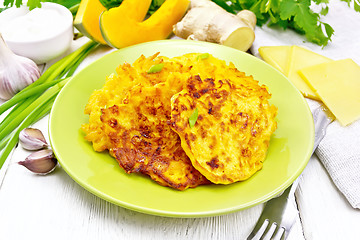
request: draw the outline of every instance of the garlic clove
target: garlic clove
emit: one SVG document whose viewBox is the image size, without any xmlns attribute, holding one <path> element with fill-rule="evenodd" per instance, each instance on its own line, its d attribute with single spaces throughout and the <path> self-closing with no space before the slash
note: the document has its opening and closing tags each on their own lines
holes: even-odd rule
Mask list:
<svg viewBox="0 0 360 240">
<path fill-rule="evenodd" d="M 46 175 L 54 170 L 57 164 L 57 160 L 51 149 L 45 149 L 33 153 L 31 154 L 23 161 L 17 163 L 25 167 L 34 173 L 42 175 Z"/>
<path fill-rule="evenodd" d="M 19 141 L 22 147 L 27 150 L 39 150 L 48 146 L 48 145 L 44 136 L 40 130 L 35 128 L 26 128 L 22 130 L 19 135 Z"/>
<path fill-rule="evenodd" d="M 35 62 L 28 58 L 21 56 L 17 55 L 10 50 L 6 44 L 0 32 L 0 98 L 7 100 L 13 97 L 17 93 L 35 81 L 39 78 L 41 74 L 39 69 Z"/>
</svg>

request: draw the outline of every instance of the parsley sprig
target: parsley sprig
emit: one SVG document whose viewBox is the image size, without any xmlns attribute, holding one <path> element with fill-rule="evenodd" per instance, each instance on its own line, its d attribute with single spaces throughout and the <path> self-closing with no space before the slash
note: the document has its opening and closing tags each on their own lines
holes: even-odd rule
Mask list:
<svg viewBox="0 0 360 240">
<path fill-rule="evenodd" d="M 308 40 L 321 46 L 326 46 L 330 40 L 335 30 L 328 24 L 322 21 L 321 20 L 321 15 L 326 15 L 328 11 L 328 6 L 329 0 L 211 0 L 229 12 L 236 13 L 241 10 L 246 9 L 253 11 L 257 18 L 257 25 L 261 26 L 267 24 L 270 26 L 278 26 L 284 29 L 292 29 L 297 32 L 304 35 Z M 360 0 L 341 0 L 347 2 L 348 6 L 352 8 L 356 11 L 360 12 Z M 321 9 L 319 12 L 315 12 L 310 8 L 311 4 L 321 5 Z"/>
<path fill-rule="evenodd" d="M 14 3 L 16 7 L 20 7 L 22 4 L 22 0 L 4 0 L 4 6 L 9 7 L 15 6 L 14 5 Z M 31 10 L 37 7 L 41 7 L 41 3 L 40 2 L 42 1 L 38 0 L 28 0 L 27 5 L 27 7 L 28 5 L 30 10 Z"/>
</svg>

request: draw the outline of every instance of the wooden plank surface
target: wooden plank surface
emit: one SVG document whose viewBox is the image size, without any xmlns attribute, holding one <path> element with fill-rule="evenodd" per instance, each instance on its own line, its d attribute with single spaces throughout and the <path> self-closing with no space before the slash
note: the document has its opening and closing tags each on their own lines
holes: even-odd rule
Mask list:
<svg viewBox="0 0 360 240">
<path fill-rule="evenodd" d="M 321 163 L 315 155 L 310 160 L 301 178 L 301 183 L 296 193 L 296 197 L 300 213 L 301 220 L 306 239 L 344 239 L 351 240 L 360 239 L 360 210 L 352 208 L 343 195 L 335 186 Z"/>
</svg>

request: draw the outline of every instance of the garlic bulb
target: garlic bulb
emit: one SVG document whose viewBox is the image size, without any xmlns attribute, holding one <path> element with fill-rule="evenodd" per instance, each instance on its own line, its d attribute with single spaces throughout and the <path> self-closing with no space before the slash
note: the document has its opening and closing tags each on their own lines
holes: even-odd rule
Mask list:
<svg viewBox="0 0 360 240">
<path fill-rule="evenodd" d="M 50 149 L 45 149 L 33 153 L 31 154 L 23 161 L 17 163 L 25 167 L 34 173 L 42 175 L 45 175 L 53 171 L 57 165 L 57 160 L 54 155 L 52 150 Z"/>
<path fill-rule="evenodd" d="M 48 146 L 48 145 L 44 136 L 40 130 L 35 128 L 26 128 L 22 130 L 19 135 L 19 141 L 22 147 L 27 150 L 39 150 Z"/>
<path fill-rule="evenodd" d="M 38 67 L 32 60 L 25 57 L 19 56 L 13 53 L 7 46 L 0 32 L 0 98 L 7 100 L 14 96 L 18 92 L 35 81 L 40 77 L 40 71 Z"/>
</svg>

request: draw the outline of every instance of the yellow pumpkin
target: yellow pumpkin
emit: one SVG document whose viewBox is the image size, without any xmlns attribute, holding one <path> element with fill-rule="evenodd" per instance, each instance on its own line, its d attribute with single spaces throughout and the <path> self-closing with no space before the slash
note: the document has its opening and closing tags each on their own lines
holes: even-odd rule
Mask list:
<svg viewBox="0 0 360 240">
<path fill-rule="evenodd" d="M 102 44 L 107 44 L 101 34 L 99 22 L 99 18 L 102 12 L 107 9 L 101 4 L 99 0 L 81 0 L 77 13 L 74 20 L 74 26 L 83 34 L 93 40 Z"/>
<path fill-rule="evenodd" d="M 139 43 L 167 38 L 172 32 L 173 25 L 179 21 L 183 16 L 188 8 L 190 1 L 188 0 L 166 0 L 157 11 L 148 18 L 145 21 L 144 19 L 152 0 L 140 0 L 136 1 L 132 0 L 124 0 L 120 6 L 103 12 L 100 17 L 100 26 L 101 32 L 106 42 L 111 46 L 118 48 L 124 47 Z"/>
</svg>

